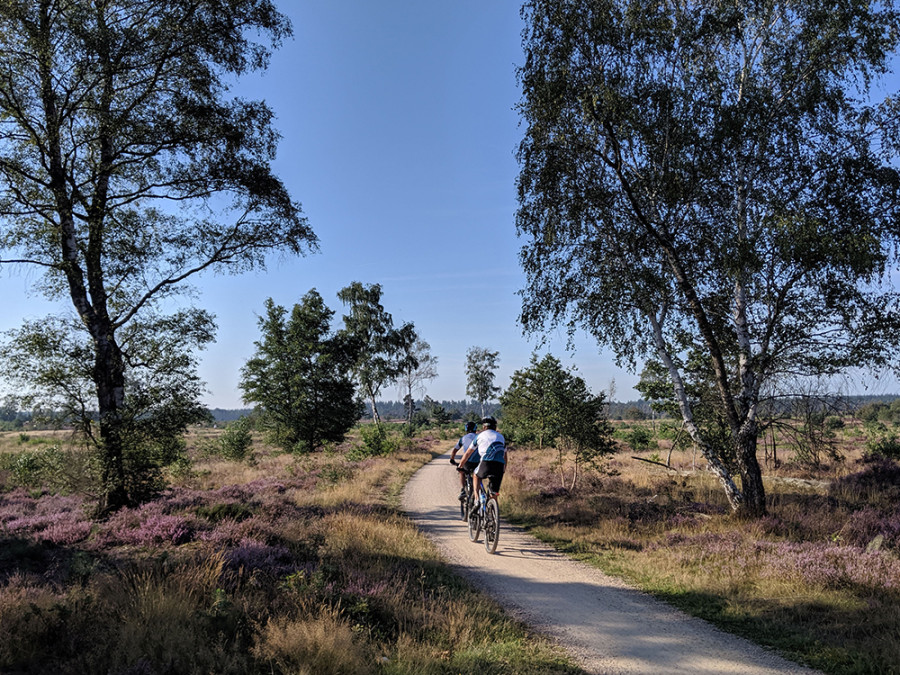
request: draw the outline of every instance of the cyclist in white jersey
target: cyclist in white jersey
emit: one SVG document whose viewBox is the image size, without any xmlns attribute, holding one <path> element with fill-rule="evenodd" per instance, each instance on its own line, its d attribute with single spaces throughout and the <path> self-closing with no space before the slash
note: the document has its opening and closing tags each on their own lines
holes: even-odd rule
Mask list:
<svg viewBox="0 0 900 675">
<path fill-rule="evenodd" d="M 452 449 L 450 463 L 454 465 L 462 464 L 465 471 L 458 471 L 461 488 L 459 495 L 460 500 L 465 499 L 465 481 L 467 478 L 467 472 L 470 474 L 474 472 L 478 465 L 480 458 L 477 453 L 469 457 L 468 462 L 457 462 L 455 459 L 457 452 L 461 450 L 465 451 L 476 436 L 477 425 L 474 421 L 466 422 L 465 429 L 465 435 L 460 438 L 457 443 Z"/>
<path fill-rule="evenodd" d="M 490 476 L 492 487 L 495 493 L 499 494 L 506 463 L 506 452 L 505 439 L 497 430 L 497 421 L 492 417 L 487 417 L 481 420 L 482 430 L 471 443 L 462 457 L 461 462 L 465 462 L 477 452 L 480 456 L 480 462 L 474 474 L 474 486 L 477 493 L 480 489 L 483 479 Z"/>
</svg>

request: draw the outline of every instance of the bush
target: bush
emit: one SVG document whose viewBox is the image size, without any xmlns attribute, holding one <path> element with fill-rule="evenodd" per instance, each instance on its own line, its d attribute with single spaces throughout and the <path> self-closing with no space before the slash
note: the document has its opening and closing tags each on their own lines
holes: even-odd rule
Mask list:
<svg viewBox="0 0 900 675">
<path fill-rule="evenodd" d="M 866 434 L 868 438 L 865 445 L 865 452 L 868 457 L 881 457 L 889 459 L 900 459 L 900 441 L 896 433 L 891 432 L 880 422 L 870 423 L 866 425 Z"/>
<path fill-rule="evenodd" d="M 651 446 L 652 434 L 646 427 L 640 426 L 635 426 L 626 437 L 627 442 L 634 450 L 639 452 L 646 450 Z"/>
<path fill-rule="evenodd" d="M 248 417 L 242 417 L 227 425 L 225 430 L 220 439 L 221 455 L 227 459 L 238 461 L 246 459 L 250 452 L 252 445 L 252 437 L 250 431 L 250 421 Z"/>
<path fill-rule="evenodd" d="M 384 426 L 379 424 L 360 425 L 360 433 L 363 440 L 363 445 L 355 447 L 351 454 L 351 459 L 360 459 L 389 454 L 397 449 L 397 443 L 388 433 Z"/>
<path fill-rule="evenodd" d="M 8 456 L 1 467 L 10 471 L 12 481 L 14 485 L 30 488 L 45 488 L 55 493 L 89 492 L 95 491 L 99 480 L 99 470 L 95 456 L 83 451 L 64 451 L 55 445 L 36 450 L 27 450 Z"/>
<path fill-rule="evenodd" d="M 838 416 L 828 416 L 825 420 L 825 425 L 826 429 L 834 431 L 840 429 L 844 428 L 845 424 L 843 419 Z"/>
</svg>

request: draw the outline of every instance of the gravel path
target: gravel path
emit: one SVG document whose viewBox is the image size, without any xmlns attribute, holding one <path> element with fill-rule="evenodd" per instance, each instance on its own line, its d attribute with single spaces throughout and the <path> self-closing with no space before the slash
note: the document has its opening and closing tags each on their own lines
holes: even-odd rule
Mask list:
<svg viewBox="0 0 900 675">
<path fill-rule="evenodd" d="M 569 559 L 519 529 L 502 522 L 499 545 L 495 556 L 486 554 L 480 537 L 476 544 L 469 541 L 465 525 L 459 518 L 458 485 L 455 468 L 448 463 L 449 453 L 421 468 L 406 486 L 402 498 L 403 509 L 436 544 L 446 559 L 461 573 L 498 600 L 517 617 L 561 643 L 587 672 L 607 674 L 739 674 L 816 673 L 790 662 L 744 640 L 722 632 L 699 619 L 691 618 L 594 568 Z"/>
</svg>

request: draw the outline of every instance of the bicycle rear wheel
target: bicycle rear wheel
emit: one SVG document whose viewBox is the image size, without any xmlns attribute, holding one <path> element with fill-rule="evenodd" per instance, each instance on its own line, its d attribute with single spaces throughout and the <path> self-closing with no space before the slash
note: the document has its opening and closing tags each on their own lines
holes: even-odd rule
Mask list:
<svg viewBox="0 0 900 675">
<path fill-rule="evenodd" d="M 499 508 L 496 499 L 490 499 L 486 506 L 486 510 L 484 526 L 485 535 L 484 539 L 484 543 L 487 553 L 492 554 L 496 551 L 499 538 Z"/>
</svg>

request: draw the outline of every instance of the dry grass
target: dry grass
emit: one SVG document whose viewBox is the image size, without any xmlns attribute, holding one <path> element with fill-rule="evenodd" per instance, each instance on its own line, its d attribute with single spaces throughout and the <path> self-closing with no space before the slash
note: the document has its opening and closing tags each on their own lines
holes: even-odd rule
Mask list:
<svg viewBox="0 0 900 675">
<path fill-rule="evenodd" d="M 690 472 L 691 454 L 673 452 L 671 471 L 632 459 L 633 451 L 626 449 L 608 460 L 604 472 L 587 477 L 574 494 L 562 489 L 543 452 L 519 450 L 505 480 L 505 513 L 559 548 L 630 581 L 677 606 L 830 673 L 900 673 L 900 549 L 896 536 L 877 553 L 866 553 L 866 545 L 880 526 L 887 533 L 899 527 L 898 489 L 845 479 L 852 473 L 872 468 L 855 461 L 863 452 L 849 443 L 841 449 L 847 460 L 809 470 L 790 462 L 765 470 L 770 516 L 755 522 L 733 518 L 717 479 L 705 471 Z M 668 453 L 655 447 L 639 455 L 647 458 Z"/>
<path fill-rule="evenodd" d="M 323 607 L 318 615 L 293 617 L 285 616 L 269 619 L 258 635 L 252 652 L 261 662 L 269 662 L 279 672 L 301 675 L 360 675 L 371 672 L 377 667 L 373 650 L 356 637 L 350 623 L 335 608 Z"/>
</svg>

